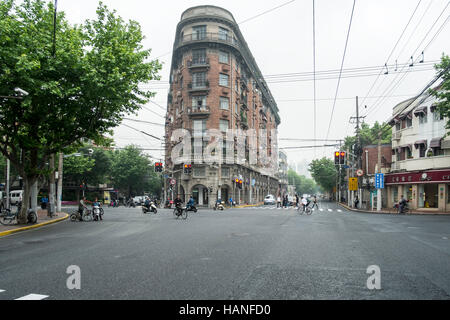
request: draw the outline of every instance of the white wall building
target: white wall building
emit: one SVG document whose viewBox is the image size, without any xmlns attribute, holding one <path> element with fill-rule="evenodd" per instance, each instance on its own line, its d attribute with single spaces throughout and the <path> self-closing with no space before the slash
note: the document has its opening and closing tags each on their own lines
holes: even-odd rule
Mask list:
<svg viewBox="0 0 450 320">
<path fill-rule="evenodd" d="M 385 184 L 387 188 L 388 207 L 392 207 L 402 195 L 409 200 L 411 209 L 423 209 L 431 211 L 450 211 L 450 136 L 446 136 L 449 130 L 444 128 L 448 119 L 440 115 L 436 108 L 436 99 L 427 92 L 417 99 L 408 99 L 394 107 L 393 115 L 389 122 L 392 127 L 392 160 L 391 173 L 386 175 Z"/>
</svg>

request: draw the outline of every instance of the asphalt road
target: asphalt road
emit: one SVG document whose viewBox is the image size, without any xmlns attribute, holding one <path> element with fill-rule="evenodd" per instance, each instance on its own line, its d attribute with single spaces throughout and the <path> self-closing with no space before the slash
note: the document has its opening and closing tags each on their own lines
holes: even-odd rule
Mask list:
<svg viewBox="0 0 450 320">
<path fill-rule="evenodd" d="M 162 209 L 156 214 L 143 215 L 139 208 L 106 208 L 104 222 L 65 222 L 0 238 L 0 300 L 10 300 L 22 297 L 40 299 L 450 299 L 450 216 L 401 216 L 354 213 L 338 207 L 333 203 L 324 202 L 311 216 L 301 215 L 294 210 L 269 207 L 234 209 L 222 211 L 200 210 L 196 213 L 191 212 L 187 220 L 175 219 L 171 210 Z M 367 285 L 367 268 L 372 265 L 379 266 L 381 274 L 381 290 L 368 290 Z M 81 271 L 81 289 L 69 290 L 66 285 L 69 276 L 66 272 L 70 265 L 79 266 Z"/>
</svg>

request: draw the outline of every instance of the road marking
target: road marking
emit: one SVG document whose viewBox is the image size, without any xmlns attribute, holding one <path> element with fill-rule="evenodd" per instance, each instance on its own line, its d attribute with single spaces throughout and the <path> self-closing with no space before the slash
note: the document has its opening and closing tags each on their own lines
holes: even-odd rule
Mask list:
<svg viewBox="0 0 450 320">
<path fill-rule="evenodd" d="M 339 209 L 336 211 L 341 212 L 343 211 Z"/>
<path fill-rule="evenodd" d="M 319 209 L 319 211 L 323 211 L 323 209 Z"/>
<path fill-rule="evenodd" d="M 442 239 L 447 240 L 449 239 L 446 237 L 442 237 Z M 2 292 L 1 289 L 0 292 Z"/>
<path fill-rule="evenodd" d="M 1 289 L 0 288 L 0 293 L 5 292 L 5 290 Z"/>
<path fill-rule="evenodd" d="M 28 294 L 28 295 L 15 299 L 16 300 L 42 300 L 50 296 L 46 295 L 34 294 Z"/>
<path fill-rule="evenodd" d="M 332 212 L 332 209 L 328 209 L 329 212 Z"/>
</svg>

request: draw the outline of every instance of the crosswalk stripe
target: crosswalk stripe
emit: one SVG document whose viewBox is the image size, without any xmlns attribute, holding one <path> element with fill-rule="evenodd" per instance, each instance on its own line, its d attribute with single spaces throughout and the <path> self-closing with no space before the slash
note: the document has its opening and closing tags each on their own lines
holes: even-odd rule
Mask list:
<svg viewBox="0 0 450 320">
<path fill-rule="evenodd" d="M 46 295 L 34 294 L 28 294 L 28 295 L 15 299 L 16 300 L 42 300 L 50 296 Z"/>
<path fill-rule="evenodd" d="M 341 212 L 343 211 L 339 209 L 336 211 Z"/>
<path fill-rule="evenodd" d="M 332 212 L 332 209 L 328 209 L 329 212 Z"/>
<path fill-rule="evenodd" d="M 0 288 L 0 293 L 3 292 L 5 292 L 5 290 L 1 289 Z"/>
<path fill-rule="evenodd" d="M 318 209 L 321 211 L 323 211 L 323 209 Z"/>
</svg>

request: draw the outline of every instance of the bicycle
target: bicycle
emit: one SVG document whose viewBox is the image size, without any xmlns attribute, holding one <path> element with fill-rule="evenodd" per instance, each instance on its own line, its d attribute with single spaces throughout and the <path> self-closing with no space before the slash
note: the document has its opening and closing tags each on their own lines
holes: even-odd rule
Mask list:
<svg viewBox="0 0 450 320">
<path fill-rule="evenodd" d="M 306 208 L 303 211 L 303 207 L 301 211 L 300 209 L 301 208 L 300 205 L 297 209 L 298 213 L 299 212 L 302 216 L 304 212 L 308 215 L 311 215 L 313 211 L 313 209 L 308 205 L 304 207 Z"/>
<path fill-rule="evenodd" d="M 183 220 L 186 220 L 188 215 L 187 210 L 185 207 L 178 207 L 174 208 L 174 213 L 173 211 L 174 216 L 178 219 L 181 216 Z"/>
<path fill-rule="evenodd" d="M 21 205 L 19 204 L 16 212 L 12 212 L 11 209 L 5 209 L 1 212 L 0 213 L 0 224 L 5 225 L 10 225 L 14 220 L 18 221 L 18 215 L 21 209 Z M 37 214 L 33 211 L 30 208 L 27 214 L 27 222 L 29 223 L 33 223 L 33 224 L 37 222 Z"/>
</svg>

